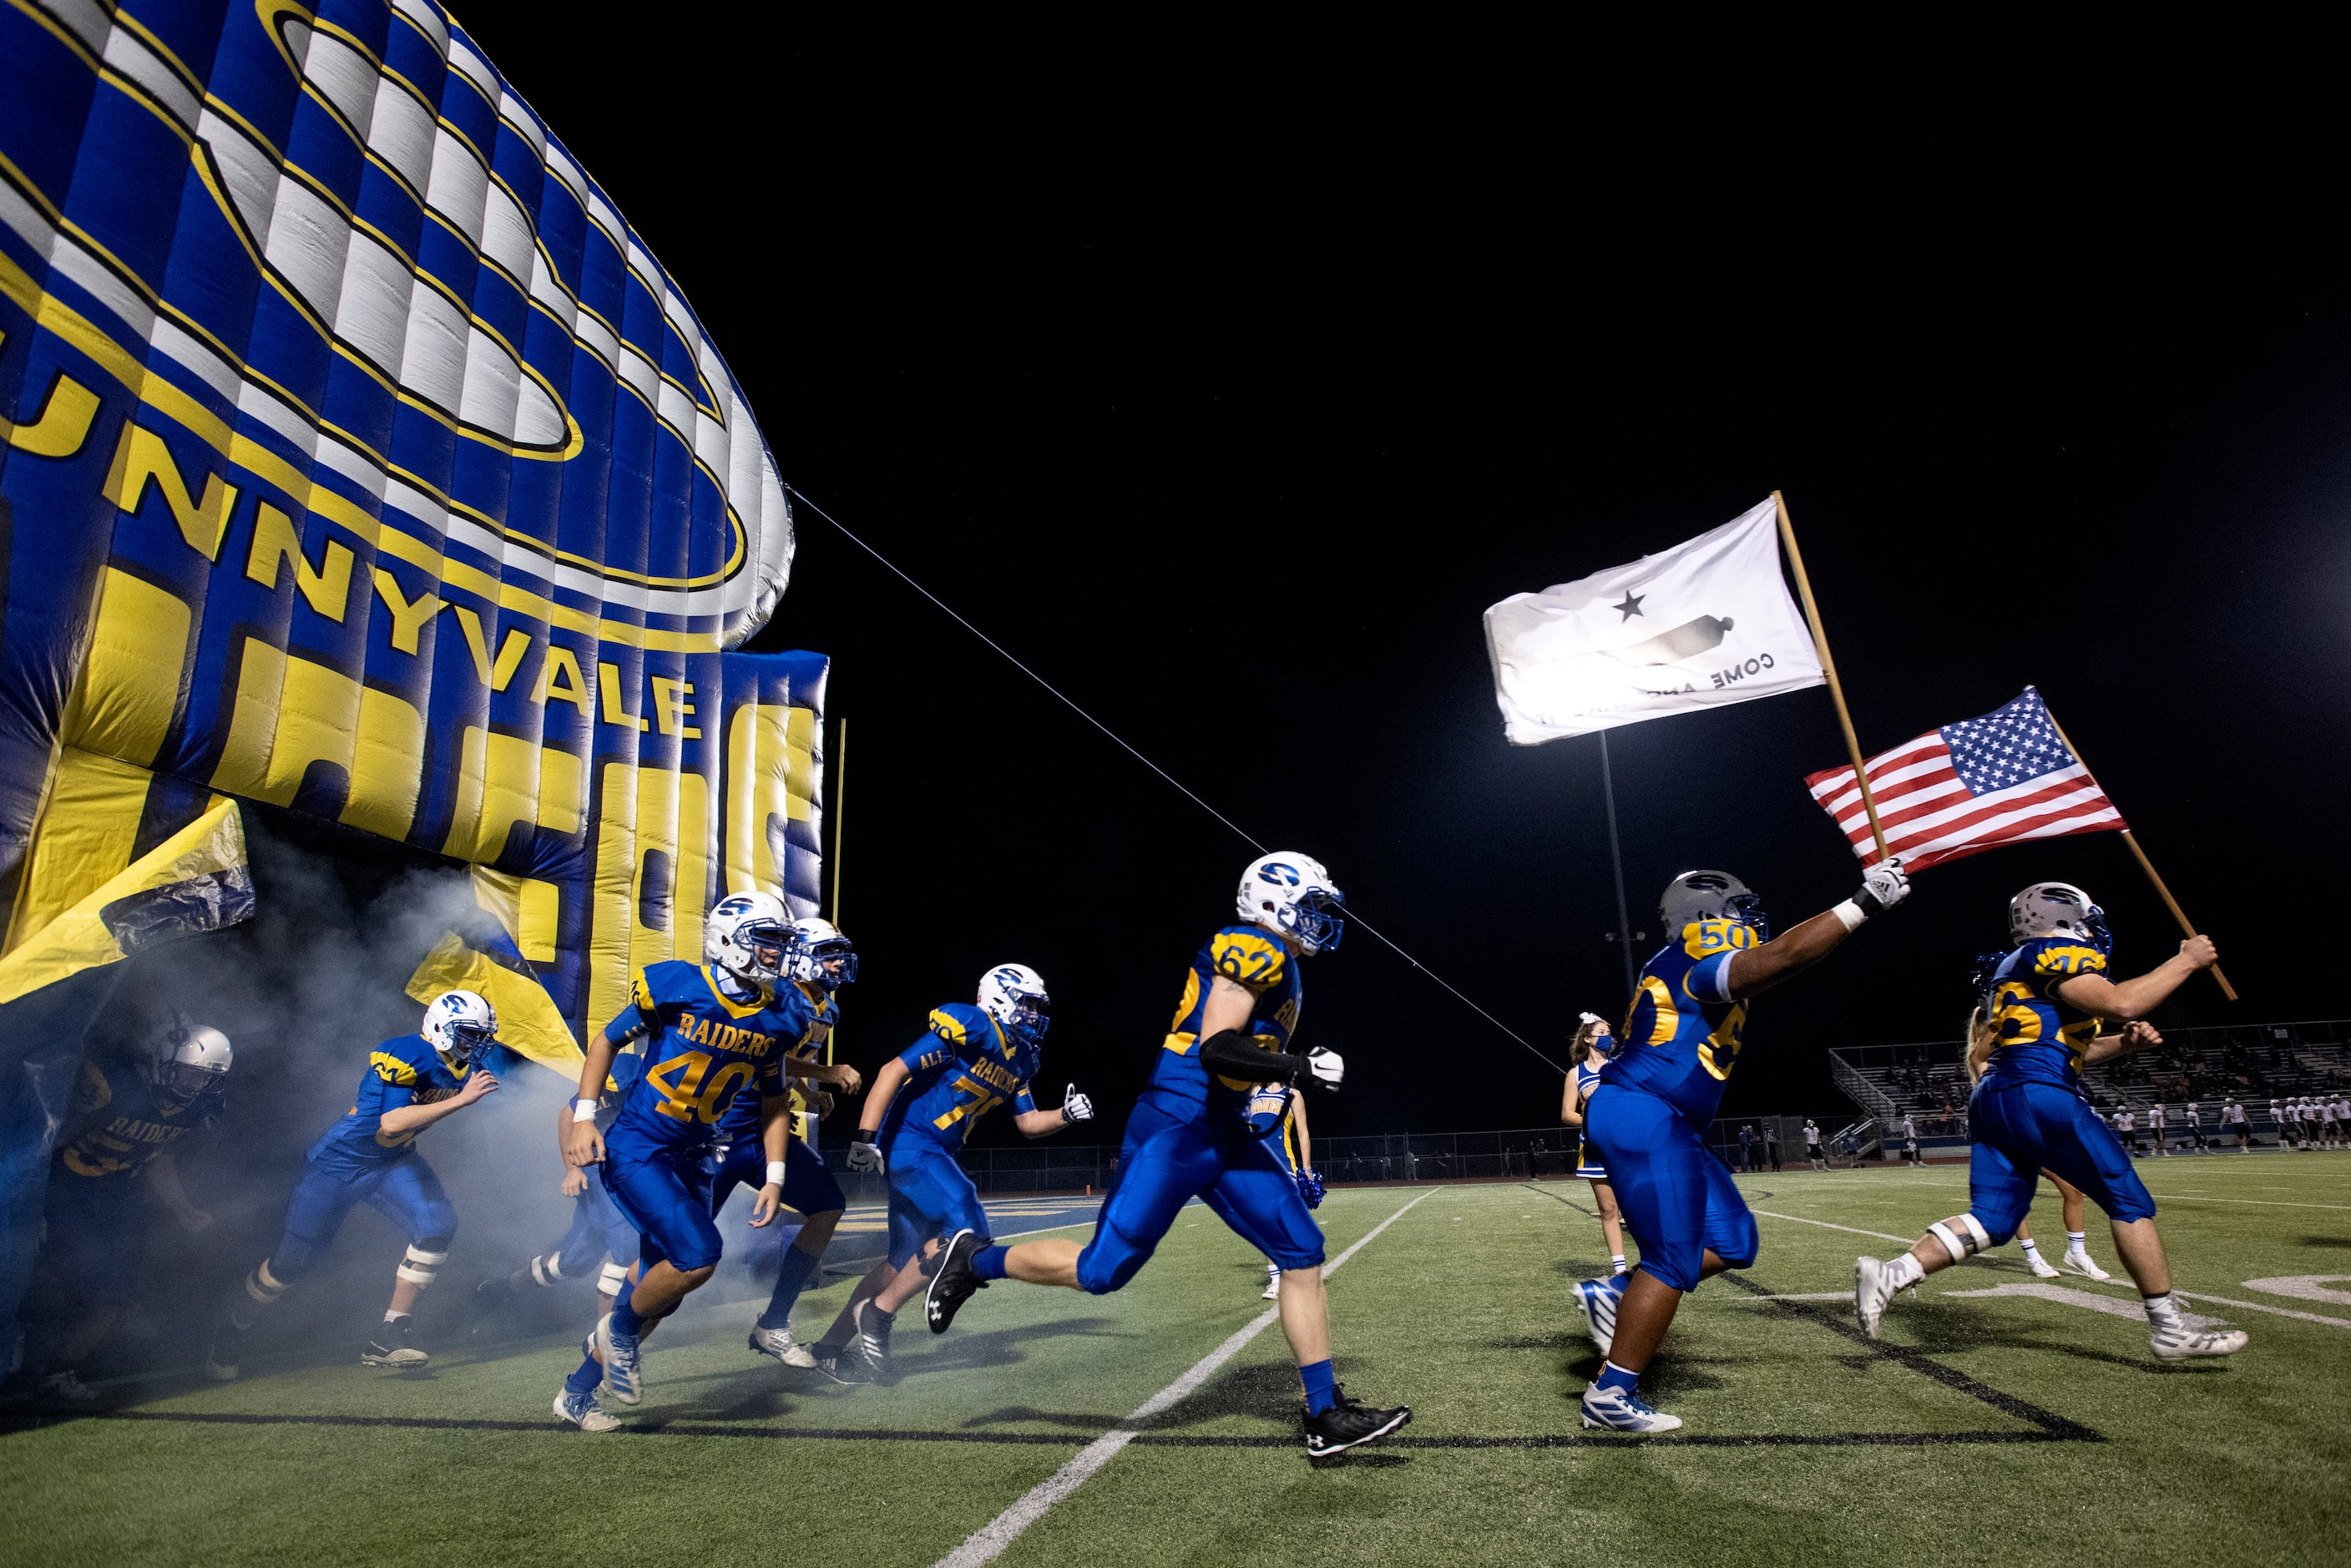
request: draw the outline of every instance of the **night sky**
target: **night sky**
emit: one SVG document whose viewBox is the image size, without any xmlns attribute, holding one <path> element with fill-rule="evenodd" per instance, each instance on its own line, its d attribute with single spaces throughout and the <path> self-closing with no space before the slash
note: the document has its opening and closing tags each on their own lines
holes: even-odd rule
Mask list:
<svg viewBox="0 0 2351 1568">
<path fill-rule="evenodd" d="M 1596 738 L 1506 746 L 1479 629 L 1484 606 L 1679 542 L 1784 489 L 1867 750 L 2040 689 L 2189 911 L 2217 937 L 2241 1004 L 2199 979 L 2158 1020 L 2245 1023 L 2332 1016 L 2336 966 L 2289 934 L 2331 918 L 2348 868 L 2335 821 L 2351 687 L 2351 232 L 2335 204 L 2252 180 L 2189 136 L 2042 149 L 1962 135 L 1782 141 L 1750 127 L 1690 148 L 1530 112 L 1460 120 L 1371 90 L 1275 127 L 1220 91 L 1070 94 L 1041 70 L 960 83 L 797 37 L 554 28 L 522 9 L 466 12 L 474 35 L 611 193 L 682 287 L 748 392 L 784 476 L 1260 841 L 1320 856 L 1365 917 L 1560 1061 L 1578 1009 L 1623 1010 Z M 850 723 L 843 923 L 864 955 L 840 1043 L 870 1066 L 1003 959 L 1036 966 L 1055 993 L 1043 1101 L 1075 1079 L 1115 1128 L 1148 1070 L 1194 947 L 1227 917 L 1249 847 L 803 509 L 792 584 L 757 647 L 831 654 L 831 721 Z M 2117 839 L 2100 834 L 1994 852 L 1924 873 L 1909 905 L 1758 1006 L 1725 1111 L 1842 1113 L 1824 1048 L 1956 1037 L 1972 956 L 2004 945 L 2005 898 L 2035 879 L 2079 881 L 2106 905 L 2127 973 L 2172 953 L 2179 936 Z M 1844 757 L 1824 690 L 1612 732 L 1634 922 L 1654 935 L 1656 892 L 1681 869 L 1720 865 L 1755 884 L 1782 928 L 1851 893 L 1857 865 L 1801 779 Z M 1557 1076 L 1360 930 L 1309 969 L 1301 1039 L 1349 1056 L 1346 1092 L 1315 1103 L 1317 1134 L 1543 1125 L 1556 1117 Z M 610 85 L 657 82 L 655 102 L 613 113 Z"/>
</svg>

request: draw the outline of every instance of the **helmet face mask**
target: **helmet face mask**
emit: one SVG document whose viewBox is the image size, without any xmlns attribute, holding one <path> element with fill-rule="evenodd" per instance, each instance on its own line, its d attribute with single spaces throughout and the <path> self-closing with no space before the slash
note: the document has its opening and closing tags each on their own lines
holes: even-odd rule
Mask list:
<svg viewBox="0 0 2351 1568">
<path fill-rule="evenodd" d="M 160 1100 L 173 1110 L 184 1111 L 207 1096 L 223 1093 L 233 1057 L 233 1047 L 224 1033 L 208 1026 L 198 1025 L 183 1028 L 166 1040 L 152 1066 L 150 1080 Z"/>
<path fill-rule="evenodd" d="M 1770 923 L 1759 895 L 1736 876 L 1726 872 L 1700 870 L 1685 873 L 1671 881 L 1660 900 L 1658 913 L 1661 927 L 1668 941 L 1678 940 L 1681 932 L 1688 924 L 1704 919 L 1726 919 L 1743 925 L 1755 932 L 1760 942 L 1771 939 Z"/>
<path fill-rule="evenodd" d="M 983 977 L 978 988 L 977 1004 L 1018 1045 L 1040 1045 L 1050 1027 L 1050 1002 L 1045 985 L 1038 972 L 1018 963 L 998 966 Z"/>
<path fill-rule="evenodd" d="M 1264 855 L 1245 869 L 1237 895 L 1237 910 L 1243 920 L 1275 929 L 1294 942 L 1302 953 L 1311 955 L 1335 950 L 1343 934 L 1343 896 L 1320 862 L 1303 854 L 1287 852 Z"/>
<path fill-rule="evenodd" d="M 455 989 L 444 993 L 428 1007 L 420 1033 L 455 1071 L 462 1074 L 481 1061 L 498 1043 L 496 1014 L 486 999 L 470 991 Z"/>
<path fill-rule="evenodd" d="M 745 984 L 762 988 L 771 988 L 783 979 L 783 968 L 794 943 L 793 925 L 781 901 L 770 894 L 753 892 L 730 894 L 714 907 L 705 922 L 705 960 Z"/>
<path fill-rule="evenodd" d="M 787 964 L 788 977 L 797 982 L 817 985 L 829 991 L 856 980 L 858 956 L 850 940 L 828 921 L 814 917 L 795 923 L 791 930 L 792 940 Z"/>
</svg>

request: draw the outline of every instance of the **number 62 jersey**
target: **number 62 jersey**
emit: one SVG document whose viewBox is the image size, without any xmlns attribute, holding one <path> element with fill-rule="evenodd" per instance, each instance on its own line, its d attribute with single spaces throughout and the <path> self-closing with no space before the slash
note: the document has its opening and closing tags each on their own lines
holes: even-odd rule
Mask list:
<svg viewBox="0 0 2351 1568">
<path fill-rule="evenodd" d="M 728 998 L 709 968 L 682 961 L 665 961 L 644 967 L 635 980 L 631 1002 L 604 1030 L 615 1045 L 643 1039 L 643 1071 L 625 1097 L 607 1141 L 700 1155 L 716 1141 L 720 1124 L 738 1096 L 774 1097 L 785 1093 L 785 1054 L 809 1024 L 807 1002 L 794 988 L 781 987 L 742 1003 Z"/>
</svg>

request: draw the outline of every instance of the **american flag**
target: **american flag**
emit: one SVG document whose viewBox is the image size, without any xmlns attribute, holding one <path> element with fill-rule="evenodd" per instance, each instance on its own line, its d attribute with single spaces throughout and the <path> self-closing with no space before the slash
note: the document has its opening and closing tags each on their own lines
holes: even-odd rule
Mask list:
<svg viewBox="0 0 2351 1568">
<path fill-rule="evenodd" d="M 1866 772 L 1889 848 L 1913 872 L 2005 843 L 2078 833 L 2123 830 L 2127 825 L 2065 743 L 2036 690 L 2029 685 L 2018 698 L 1988 715 L 1943 727 L 1866 761 Z M 1865 864 L 1878 860 L 1877 850 L 1853 770 L 1849 766 L 1810 775 L 1806 781 L 1815 800 L 1832 815 Z"/>
</svg>

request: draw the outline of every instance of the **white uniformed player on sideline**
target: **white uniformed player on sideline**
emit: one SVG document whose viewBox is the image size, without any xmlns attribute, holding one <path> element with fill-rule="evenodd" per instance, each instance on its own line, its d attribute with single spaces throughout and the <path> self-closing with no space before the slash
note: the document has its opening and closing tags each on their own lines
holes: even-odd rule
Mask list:
<svg viewBox="0 0 2351 1568">
<path fill-rule="evenodd" d="M 2135 1158 L 2141 1153 L 2137 1137 L 2137 1116 L 2134 1109 L 2126 1103 L 2117 1115 L 2116 1129 L 2126 1149 Z"/>
<path fill-rule="evenodd" d="M 2191 976 L 2217 962 L 2217 948 L 2205 936 L 2189 936 L 2175 956 L 2147 974 L 2117 984 L 2107 974 L 2111 941 L 2100 909 L 2077 886 L 2043 882 L 2012 898 L 2009 914 L 2012 949 L 1991 972 L 1970 1027 L 1970 1045 L 1989 1034 L 1989 1065 L 1970 1102 L 1971 1151 L 1969 1211 L 1932 1225 L 1909 1251 L 1888 1262 L 1863 1256 L 1855 1263 L 1855 1305 L 1862 1332 L 1875 1341 L 1893 1296 L 1931 1273 L 2006 1242 L 2023 1219 L 2043 1170 L 2054 1169 L 2095 1199 L 2109 1216 L 2118 1252 L 2142 1294 L 2154 1355 L 2164 1361 L 2226 1355 L 2244 1347 L 2246 1333 L 2190 1328 L 2172 1290 L 2169 1268 L 2154 1220 L 2157 1207 L 2129 1160 L 2081 1094 L 2080 1068 L 2161 1043 L 2161 1038 L 2143 1019 Z"/>
<path fill-rule="evenodd" d="M 1620 1276 L 1628 1272 L 1621 1214 L 1600 1155 L 1583 1136 L 1584 1103 L 1601 1080 L 1602 1071 L 1614 1051 L 1614 1042 L 1604 1019 L 1584 1011 L 1571 1046 L 1571 1069 L 1564 1086 L 1561 1120 L 1578 1130 L 1580 1141 L 1576 1176 L 1589 1181 L 1611 1258 L 1611 1274 Z"/>
<path fill-rule="evenodd" d="M 1920 1154 L 1915 1116 L 1906 1113 L 1901 1121 L 1901 1129 L 1905 1143 L 1904 1153 L 1906 1165 L 1923 1166 L 1923 1159 Z"/>
<path fill-rule="evenodd" d="M 2250 1124 L 2241 1102 L 2232 1094 L 2224 1105 L 2220 1116 L 2221 1132 L 2225 1134 L 2233 1134 L 2237 1140 L 2236 1146 L 2239 1153 L 2250 1153 Z"/>
<path fill-rule="evenodd" d="M 1828 1166 L 1822 1143 L 1822 1134 L 1814 1121 L 1808 1117 L 1803 1128 L 1808 1163 L 1812 1168 L 1825 1171 Z"/>
<path fill-rule="evenodd" d="M 2191 1100 L 2186 1104 L 2183 1114 L 2183 1123 L 2188 1134 L 2189 1146 L 2199 1155 L 2207 1152 L 2202 1131 L 2202 1121 L 2199 1103 Z"/>
<path fill-rule="evenodd" d="M 2169 1155 L 2168 1131 L 2168 1108 L 2159 1099 L 2150 1112 L 2149 1122 L 2155 1155 L 2159 1157 Z"/>
</svg>

